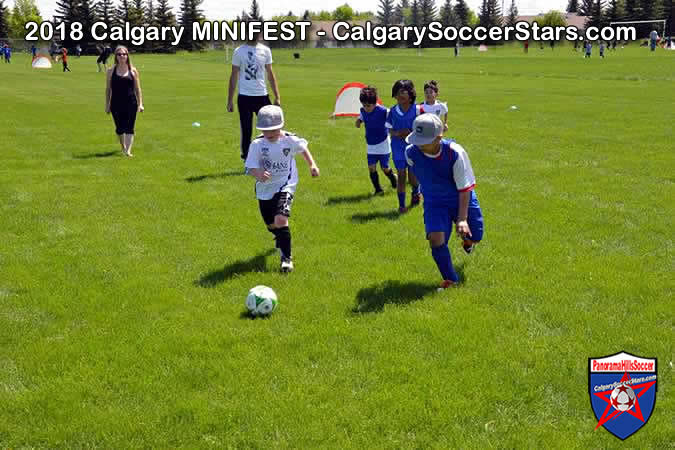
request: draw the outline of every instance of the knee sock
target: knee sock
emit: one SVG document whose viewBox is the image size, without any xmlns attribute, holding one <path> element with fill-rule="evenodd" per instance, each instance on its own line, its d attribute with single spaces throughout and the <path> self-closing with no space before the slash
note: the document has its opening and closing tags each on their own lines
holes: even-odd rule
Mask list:
<svg viewBox="0 0 675 450">
<path fill-rule="evenodd" d="M 385 174 L 388 178 L 391 184 L 392 189 L 397 187 L 397 179 L 392 170 L 388 172 L 385 172 Z"/>
<path fill-rule="evenodd" d="M 381 191 L 382 189 L 379 181 L 379 177 L 377 172 L 373 172 L 369 172 L 370 178 L 373 185 L 376 191 Z"/>
<path fill-rule="evenodd" d="M 452 263 L 451 256 L 447 245 L 440 245 L 442 246 L 432 248 L 432 255 L 442 276 L 444 280 L 450 280 L 454 282 L 458 282 L 459 280 L 458 276 L 454 270 Z"/>
<path fill-rule="evenodd" d="M 405 208 L 405 201 L 406 193 L 404 192 L 398 192 L 399 209 L 400 208 Z"/>
<path fill-rule="evenodd" d="M 291 235 L 289 227 L 284 227 L 282 228 L 278 228 L 273 231 L 276 237 L 277 246 L 281 251 L 282 257 L 286 258 L 291 259 Z"/>
</svg>

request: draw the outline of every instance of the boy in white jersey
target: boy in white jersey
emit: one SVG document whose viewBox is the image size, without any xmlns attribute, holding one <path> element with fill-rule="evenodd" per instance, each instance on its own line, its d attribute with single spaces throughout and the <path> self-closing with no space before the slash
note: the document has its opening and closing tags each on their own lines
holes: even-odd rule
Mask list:
<svg viewBox="0 0 675 450">
<path fill-rule="evenodd" d="M 442 120 L 444 125 L 444 131 L 448 130 L 447 124 L 448 108 L 446 103 L 439 102 L 437 99 L 439 90 L 438 87 L 438 82 L 434 80 L 429 80 L 424 85 L 425 102 L 421 105 L 424 112 L 434 114 Z"/>
<path fill-rule="evenodd" d="M 261 108 L 258 113 L 256 128 L 262 131 L 263 135 L 255 139 L 250 145 L 245 165 L 247 172 L 257 179 L 255 189 L 262 217 L 269 231 L 275 236 L 276 246 L 281 252 L 281 271 L 287 273 L 293 270 L 291 250 L 291 235 L 288 221 L 298 179 L 294 156 L 299 153 L 308 163 L 312 177 L 319 177 L 319 170 L 307 146 L 307 141 L 283 130 L 284 121 L 282 108 L 275 105 L 268 105 Z"/>
</svg>

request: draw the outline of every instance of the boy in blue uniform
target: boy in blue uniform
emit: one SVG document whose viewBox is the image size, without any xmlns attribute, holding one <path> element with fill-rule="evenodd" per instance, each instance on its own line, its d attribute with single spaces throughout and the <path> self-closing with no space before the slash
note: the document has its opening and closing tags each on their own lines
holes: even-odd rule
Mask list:
<svg viewBox="0 0 675 450">
<path fill-rule="evenodd" d="M 361 123 L 365 123 L 365 131 L 367 146 L 367 158 L 370 176 L 371 181 L 375 190 L 374 195 L 383 195 L 384 193 L 379 182 L 377 170 L 377 163 L 379 162 L 381 168 L 390 181 L 392 188 L 397 188 L 397 180 L 393 172 L 389 167 L 389 158 L 391 153 L 389 136 L 385 124 L 388 112 L 387 108 L 377 104 L 377 89 L 371 85 L 362 89 L 360 93 L 360 101 L 362 105 L 359 118 L 355 122 L 355 127 L 360 128 Z"/>
<path fill-rule="evenodd" d="M 397 103 L 389 112 L 385 126 L 390 129 L 392 154 L 395 167 L 398 173 L 398 179 L 397 188 L 399 204 L 399 213 L 408 212 L 405 203 L 405 191 L 408 175 L 405 154 L 406 143 L 405 139 L 411 130 L 414 119 L 422 112 L 421 106 L 415 104 L 416 94 L 413 82 L 409 80 L 397 80 L 392 88 L 392 97 L 397 99 Z M 412 194 L 411 207 L 420 204 L 420 195 L 419 184 L 413 173 L 409 176 L 412 187 Z"/>
<path fill-rule="evenodd" d="M 443 278 L 440 289 L 444 289 L 456 284 L 460 280 L 453 267 L 448 243 L 452 230 L 452 223 L 456 223 L 456 231 L 463 239 L 463 248 L 468 254 L 472 251 L 475 244 L 483 239 L 483 216 L 474 190 L 475 179 L 469 158 L 464 149 L 452 139 L 442 139 L 443 124 L 437 116 L 432 114 L 422 114 L 414 120 L 412 132 L 406 140 L 410 145 L 406 149 L 405 155 L 410 169 L 421 183 L 424 197 L 424 219 L 426 235 L 431 247 L 433 257 Z"/>
</svg>

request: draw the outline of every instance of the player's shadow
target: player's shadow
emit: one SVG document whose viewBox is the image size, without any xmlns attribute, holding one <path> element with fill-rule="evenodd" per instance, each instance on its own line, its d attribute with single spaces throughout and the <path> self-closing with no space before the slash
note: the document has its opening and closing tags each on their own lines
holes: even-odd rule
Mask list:
<svg viewBox="0 0 675 450">
<path fill-rule="evenodd" d="M 238 171 L 232 171 L 215 174 L 208 174 L 195 176 L 191 176 L 184 179 L 189 183 L 200 182 L 209 179 L 214 179 L 230 177 L 235 176 L 244 176 L 245 174 L 242 169 Z"/>
<path fill-rule="evenodd" d="M 81 154 L 73 155 L 74 160 L 75 159 L 83 159 L 100 158 L 104 158 L 113 156 L 117 155 L 121 155 L 121 151 L 110 151 L 108 152 L 102 152 L 85 154 Z"/>
<path fill-rule="evenodd" d="M 194 282 L 195 285 L 206 288 L 210 288 L 222 283 L 236 276 L 251 272 L 266 272 L 266 257 L 276 252 L 276 249 L 270 249 L 251 258 L 237 261 L 231 264 L 227 265 L 222 269 L 213 271 L 203 276 L 198 280 Z"/>
<path fill-rule="evenodd" d="M 347 196 L 342 196 L 332 197 L 328 198 L 325 204 L 327 206 L 342 204 L 349 204 L 358 203 L 373 198 L 373 194 L 357 194 L 359 195 Z"/>
<path fill-rule="evenodd" d="M 422 299 L 437 289 L 437 285 L 414 282 L 404 282 L 389 280 L 388 281 L 362 289 L 357 293 L 356 300 L 356 304 L 351 312 L 355 314 L 381 312 L 386 304 L 402 305 L 411 303 Z"/>
<path fill-rule="evenodd" d="M 375 220 L 384 219 L 393 221 L 398 220 L 400 216 L 399 212 L 394 210 L 388 211 L 379 211 L 367 213 L 358 213 L 351 216 L 352 222 L 359 223 L 364 223 L 369 222 Z"/>
</svg>

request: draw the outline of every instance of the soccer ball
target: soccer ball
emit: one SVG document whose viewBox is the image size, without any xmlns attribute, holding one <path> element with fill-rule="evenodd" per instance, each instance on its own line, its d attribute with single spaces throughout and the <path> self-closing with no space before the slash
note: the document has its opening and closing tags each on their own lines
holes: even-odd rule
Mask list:
<svg viewBox="0 0 675 450">
<path fill-rule="evenodd" d="M 636 396 L 632 388 L 625 383 L 616 387 L 612 392 L 610 398 L 611 405 L 618 411 L 627 411 L 633 408 L 635 401 Z"/>
<path fill-rule="evenodd" d="M 263 285 L 259 285 L 252 288 L 248 293 L 245 304 L 249 312 L 252 316 L 266 316 L 271 314 L 277 307 L 278 301 L 276 293 L 269 287 Z"/>
</svg>

